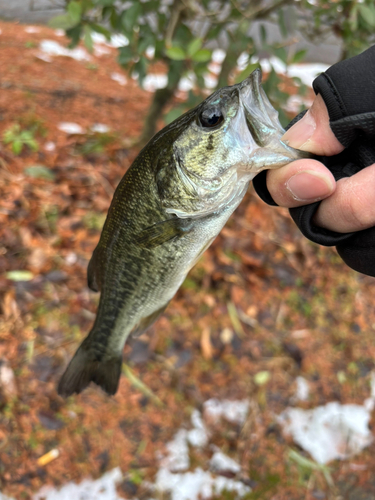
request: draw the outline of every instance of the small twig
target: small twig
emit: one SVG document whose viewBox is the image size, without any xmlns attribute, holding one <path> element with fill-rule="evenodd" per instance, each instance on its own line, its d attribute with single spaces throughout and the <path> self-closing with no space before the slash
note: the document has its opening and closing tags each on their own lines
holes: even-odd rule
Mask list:
<svg viewBox="0 0 375 500">
<path fill-rule="evenodd" d="M 167 48 L 171 46 L 174 33 L 180 19 L 181 12 L 186 8 L 181 0 L 174 0 L 173 4 L 171 8 L 171 12 L 169 22 L 166 30 L 165 39 L 165 44 Z"/>
</svg>

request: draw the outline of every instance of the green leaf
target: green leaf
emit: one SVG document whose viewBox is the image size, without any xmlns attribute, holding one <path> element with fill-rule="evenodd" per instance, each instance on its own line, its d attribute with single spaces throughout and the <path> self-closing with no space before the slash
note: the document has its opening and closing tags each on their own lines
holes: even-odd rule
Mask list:
<svg viewBox="0 0 375 500">
<path fill-rule="evenodd" d="M 218 23 L 217 25 L 213 24 L 209 31 L 206 35 L 206 39 L 210 40 L 215 39 L 218 37 L 223 28 L 224 23 Z"/>
<path fill-rule="evenodd" d="M 107 40 L 110 40 L 111 36 L 110 31 L 107 29 L 100 25 L 95 23 L 91 23 L 90 26 L 92 30 L 105 36 Z"/>
<path fill-rule="evenodd" d="M 179 82 L 184 69 L 184 62 L 182 61 L 171 60 L 169 64 L 168 77 L 168 86 L 173 87 L 177 86 L 178 82 Z"/>
<path fill-rule="evenodd" d="M 190 57 L 197 53 L 201 48 L 202 46 L 202 41 L 200 38 L 196 38 L 189 43 L 187 49 L 187 55 Z"/>
<path fill-rule="evenodd" d="M 31 138 L 29 138 L 25 140 L 25 144 L 34 152 L 37 152 L 39 148 L 39 146 L 36 140 L 35 139 L 30 137 Z"/>
<path fill-rule="evenodd" d="M 146 33 L 145 36 L 140 36 L 138 46 L 138 53 L 141 54 L 145 52 L 148 47 L 154 47 L 155 45 L 155 37 L 153 33 Z M 143 31 L 143 30 L 144 29 L 140 30 Z"/>
<path fill-rule="evenodd" d="M 186 58 L 186 55 L 184 51 L 181 47 L 176 46 L 172 46 L 174 47 L 167 48 L 165 52 L 166 54 L 170 59 L 178 61 L 187 59 Z"/>
<path fill-rule="evenodd" d="M 190 29 L 186 24 L 181 24 L 180 22 L 177 27 L 174 36 L 173 41 L 178 43 L 182 46 L 187 46 L 187 44 L 191 41 L 193 37 L 192 33 Z"/>
<path fill-rule="evenodd" d="M 91 33 L 91 29 L 89 25 L 85 25 L 84 28 L 84 39 L 83 37 L 84 44 L 87 49 L 91 54 L 93 51 L 94 46 L 92 37 Z"/>
<path fill-rule="evenodd" d="M 351 9 L 350 14 L 348 20 L 350 28 L 352 31 L 356 31 L 358 27 L 358 4 L 354 4 L 353 8 Z"/>
<path fill-rule="evenodd" d="M 33 273 L 29 271 L 23 270 L 13 270 L 15 271 L 10 271 L 6 274 L 6 278 L 10 280 L 18 282 L 21 281 L 29 281 L 33 279 L 34 277 Z"/>
<path fill-rule="evenodd" d="M 165 45 L 164 40 L 157 40 L 155 43 L 155 54 L 154 58 L 155 60 L 160 59 L 163 57 Z"/>
<path fill-rule="evenodd" d="M 100 6 L 109 7 L 107 6 L 112 6 L 115 2 L 117 0 L 94 0 L 94 4 Z"/>
<path fill-rule="evenodd" d="M 260 35 L 262 44 L 265 45 L 267 42 L 267 32 L 265 27 L 262 23 L 262 25 L 260 25 Z"/>
<path fill-rule="evenodd" d="M 18 124 L 14 124 L 4 131 L 3 136 L 3 140 L 5 144 L 8 144 L 14 140 L 19 135 L 20 131 L 20 125 Z"/>
<path fill-rule="evenodd" d="M 288 33 L 285 20 L 284 11 L 285 10 L 281 9 L 278 12 L 278 20 L 280 31 L 283 37 L 286 38 L 288 35 Z"/>
<path fill-rule="evenodd" d="M 257 63 L 252 63 L 247 66 L 235 79 L 235 83 L 239 83 L 241 82 L 252 73 L 255 69 L 260 68 L 260 66 L 259 62 L 255 62 Z"/>
<path fill-rule="evenodd" d="M 138 18 L 142 13 L 142 6 L 139 2 L 135 2 L 134 4 L 125 11 L 123 12 L 121 20 L 124 28 L 127 32 L 133 31 L 134 26 L 138 24 Z"/>
<path fill-rule="evenodd" d="M 287 52 L 285 48 L 283 47 L 277 47 L 275 48 L 274 49 L 274 54 L 286 64 L 287 64 L 288 60 Z"/>
<path fill-rule="evenodd" d="M 132 50 L 130 46 L 126 46 L 124 47 L 120 47 L 119 50 L 118 60 L 119 64 L 124 66 L 128 64 L 129 62 L 133 60 L 134 55 Z"/>
<path fill-rule="evenodd" d="M 67 6 L 67 11 L 69 16 L 74 24 L 78 24 L 80 22 L 81 18 L 82 10 L 82 6 L 80 2 L 74 1 L 70 1 Z"/>
<path fill-rule="evenodd" d="M 31 166 L 24 169 L 24 173 L 29 176 L 35 178 L 43 179 L 48 180 L 52 180 L 56 179 L 54 174 L 51 170 L 46 167 L 42 165 L 34 165 L 36 166 Z"/>
<path fill-rule="evenodd" d="M 49 21 L 48 24 L 51 28 L 67 30 L 74 27 L 74 26 L 78 23 L 73 20 L 69 14 L 64 14 L 56 16 Z"/>
<path fill-rule="evenodd" d="M 358 4 L 358 8 L 361 16 L 366 23 L 372 27 L 375 27 L 375 9 L 373 5 L 371 7 L 367 5 L 363 4 Z"/>
<path fill-rule="evenodd" d="M 16 138 L 12 144 L 12 150 L 14 154 L 19 155 L 21 152 L 23 148 L 23 143 L 21 140 L 17 139 Z"/>
<path fill-rule="evenodd" d="M 156 11 L 159 15 L 158 11 L 160 4 L 160 0 L 147 0 L 149 1 L 142 2 L 142 8 L 143 12 L 151 12 L 155 13 Z"/>
<path fill-rule="evenodd" d="M 66 30 L 66 35 L 72 40 L 69 44 L 69 48 L 73 48 L 77 46 L 80 41 L 81 37 L 82 29 L 82 24 L 78 24 L 72 28 Z"/>
<path fill-rule="evenodd" d="M 134 71 L 138 73 L 138 81 L 140 85 L 141 87 L 143 83 L 143 81 L 147 73 L 148 60 L 144 57 L 141 56 L 139 60 L 134 66 Z"/>
<path fill-rule="evenodd" d="M 115 8 L 111 6 L 111 10 L 109 18 L 110 20 L 111 27 L 116 30 L 120 30 L 122 25 L 122 17 L 119 16 Z"/>
<path fill-rule="evenodd" d="M 293 63 L 297 63 L 303 60 L 307 52 L 307 49 L 302 49 L 298 51 L 293 55 L 292 61 Z"/>
<path fill-rule="evenodd" d="M 212 52 L 208 49 L 200 49 L 199 51 L 195 53 L 192 57 L 192 60 L 196 62 L 206 62 L 210 61 L 212 56 Z"/>
<path fill-rule="evenodd" d="M 164 117 L 164 121 L 167 125 L 174 121 L 175 120 L 180 117 L 183 112 L 184 111 L 180 108 L 178 107 L 173 109 L 172 109 L 167 113 L 166 113 Z"/>
</svg>

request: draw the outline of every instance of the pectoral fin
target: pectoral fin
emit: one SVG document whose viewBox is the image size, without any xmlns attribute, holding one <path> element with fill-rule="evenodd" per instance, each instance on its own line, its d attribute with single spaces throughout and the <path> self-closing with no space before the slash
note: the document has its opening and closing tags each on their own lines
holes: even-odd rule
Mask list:
<svg viewBox="0 0 375 500">
<path fill-rule="evenodd" d="M 151 249 L 161 245 L 177 237 L 181 237 L 191 231 L 191 221 L 178 219 L 177 217 L 160 222 L 148 227 L 139 233 L 136 237 L 136 241 L 140 246 Z"/>
</svg>

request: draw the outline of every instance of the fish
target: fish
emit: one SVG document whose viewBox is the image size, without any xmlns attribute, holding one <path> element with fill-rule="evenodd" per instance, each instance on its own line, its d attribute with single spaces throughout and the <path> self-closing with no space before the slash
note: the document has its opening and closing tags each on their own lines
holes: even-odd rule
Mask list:
<svg viewBox="0 0 375 500">
<path fill-rule="evenodd" d="M 278 114 L 269 101 L 261 85 L 262 72 L 258 68 L 240 83 L 219 89 L 194 108 L 188 111 L 157 133 L 141 151 L 120 182 L 114 194 L 100 238 L 88 266 L 88 287 L 101 293 L 96 317 L 91 330 L 74 355 L 58 384 L 58 393 L 64 397 L 83 391 L 92 381 L 110 395 L 116 394 L 121 373 L 123 349 L 129 334 L 139 335 L 149 328 L 164 311 L 184 280 L 187 274 L 216 237 L 243 198 L 253 177 L 264 169 L 275 169 L 297 159 L 305 157 L 307 153 L 291 148 L 280 139 L 285 132 L 278 119 Z"/>
</svg>

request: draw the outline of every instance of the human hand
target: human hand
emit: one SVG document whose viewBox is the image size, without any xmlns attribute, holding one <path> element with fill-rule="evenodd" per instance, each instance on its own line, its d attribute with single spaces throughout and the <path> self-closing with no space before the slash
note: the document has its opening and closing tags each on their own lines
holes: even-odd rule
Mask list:
<svg viewBox="0 0 375 500">
<path fill-rule="evenodd" d="M 303 159 L 291 163 L 280 169 L 267 171 L 267 187 L 275 202 L 280 206 L 292 208 L 309 204 L 316 201 L 323 200 L 315 214 L 313 220 L 314 224 L 323 228 L 342 233 L 347 233 L 361 230 L 375 226 L 375 206 L 373 202 L 375 179 L 375 163 L 352 176 L 343 178 L 336 182 L 331 172 L 320 162 L 310 159 Z M 339 154 L 344 148 L 330 129 L 328 111 L 322 98 L 319 94 L 315 99 L 311 108 L 300 121 L 299 121 L 284 134 L 283 138 L 290 146 L 320 155 L 329 156 Z"/>
</svg>

